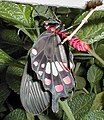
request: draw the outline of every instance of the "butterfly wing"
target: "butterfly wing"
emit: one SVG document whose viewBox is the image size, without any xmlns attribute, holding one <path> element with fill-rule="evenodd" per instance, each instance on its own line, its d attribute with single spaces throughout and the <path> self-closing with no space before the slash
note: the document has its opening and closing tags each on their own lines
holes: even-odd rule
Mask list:
<svg viewBox="0 0 104 120">
<path fill-rule="evenodd" d="M 33 76 L 34 72 L 31 69 L 31 64 L 28 63 L 30 62 L 28 62 L 25 67 L 22 79 L 20 91 L 20 95 L 21 101 L 23 105 L 23 106 L 25 109 L 27 111 L 34 114 L 35 115 L 42 113 L 49 105 L 50 99 L 49 93 L 48 92 L 44 92 L 41 87 L 40 83 L 36 81 L 34 83 L 33 81 L 34 77 Z"/>
<path fill-rule="evenodd" d="M 68 67 L 68 63 L 64 48 L 64 46 L 58 44 L 62 41 L 61 40 L 59 36 L 54 34 L 50 32 L 44 32 L 39 38 L 37 43 L 33 45 L 30 56 L 31 56 L 31 60 L 32 66 L 33 71 L 35 71 L 39 80 L 41 80 L 45 89 L 45 90 L 49 90 L 52 94 L 52 109 L 55 113 L 56 112 L 58 111 L 58 107 L 57 103 L 59 98 L 66 97 L 68 97 L 68 93 L 74 86 L 74 79 L 69 68 Z"/>
</svg>

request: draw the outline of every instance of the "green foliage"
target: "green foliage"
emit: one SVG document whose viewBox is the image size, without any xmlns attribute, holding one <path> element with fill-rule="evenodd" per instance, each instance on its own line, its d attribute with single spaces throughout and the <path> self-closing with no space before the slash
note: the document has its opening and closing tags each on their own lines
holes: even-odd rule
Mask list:
<svg viewBox="0 0 104 120">
<path fill-rule="evenodd" d="M 18 67 L 17 67 L 12 66 L 8 67 L 6 75 L 6 79 L 8 86 L 9 84 L 9 89 L 10 87 L 13 91 L 14 89 L 14 92 L 17 92 L 19 94 L 20 89 L 21 79 L 23 71 L 23 69 Z"/>
<path fill-rule="evenodd" d="M 7 111 L 6 110 L 6 108 L 2 105 L 0 105 L 0 113 L 3 112 Z"/>
<path fill-rule="evenodd" d="M 104 120 L 104 111 L 100 111 L 96 110 L 95 111 L 91 111 L 84 117 L 85 118 L 81 120 Z"/>
<path fill-rule="evenodd" d="M 104 87 L 104 65 L 100 63 L 100 59 L 94 59 L 99 55 L 102 59 L 103 63 L 104 57 L 104 11 L 98 11 L 93 14 L 89 19 L 87 23 L 81 28 L 77 34 L 78 37 L 84 41 L 91 44 L 91 49 L 97 53 L 95 56 L 92 54 L 80 52 L 77 52 L 74 48 L 71 50 L 75 57 L 74 56 L 75 67 L 73 75 L 75 75 L 76 88 L 75 89 L 72 97 L 66 101 L 59 102 L 60 106 L 58 113 L 54 113 L 49 109 L 44 113 L 34 118 L 33 114 L 28 113 L 22 109 L 22 105 L 21 104 L 19 95 L 21 80 L 23 72 L 24 64 L 25 64 L 28 53 L 32 46 L 34 40 L 37 40 L 37 37 L 45 30 L 43 26 L 43 21 L 48 19 L 50 16 L 52 19 L 56 17 L 62 21 L 66 26 L 66 28 L 74 24 L 74 27 L 69 30 L 71 34 L 77 25 L 79 25 L 84 17 L 87 15 L 88 11 L 86 12 L 82 10 L 65 8 L 59 8 L 44 6 L 34 6 L 23 4 L 19 4 L 8 2 L 0 2 L 0 119 L 7 120 L 32 120 L 36 119 L 43 120 L 97 120 L 104 120 L 104 91 L 103 93 Z M 71 96 L 71 94 L 68 95 Z"/>
<path fill-rule="evenodd" d="M 96 95 L 94 102 L 93 100 L 93 106 L 92 104 L 91 110 L 102 110 L 104 106 L 104 91 Z"/>
<path fill-rule="evenodd" d="M 96 66 L 97 65 L 92 65 L 89 69 L 87 74 L 87 78 L 90 83 L 91 87 L 93 88 L 101 79 L 103 75 L 103 71 Z"/>
<path fill-rule="evenodd" d="M 10 93 L 10 92 L 7 85 L 4 84 L 6 83 L 2 83 L 1 85 L 0 83 L 0 105 L 2 105 L 5 101 L 9 95 Z"/>
<path fill-rule="evenodd" d="M 100 41 L 102 39 L 104 39 L 104 26 L 103 28 L 104 24 L 104 21 L 103 23 L 104 17 L 104 12 L 102 11 L 99 11 L 95 12 L 89 19 L 87 24 L 86 22 L 86 26 L 85 24 L 82 29 L 79 31 L 77 35 L 80 36 L 78 37 L 85 41 L 91 44 L 95 42 Z M 78 17 L 74 24 L 76 24 L 80 23 L 83 18 L 89 13 L 87 12 L 86 11 L 83 15 L 79 16 L 79 19 Z"/>
<path fill-rule="evenodd" d="M 87 94 L 89 95 L 85 94 L 78 94 L 74 96 L 71 101 L 68 101 L 68 103 L 76 120 L 80 120 L 82 118 L 88 113 L 90 109 L 92 104 L 95 97 L 95 95 L 93 94 Z"/>
<path fill-rule="evenodd" d="M 20 24 L 26 26 L 31 27 L 31 22 L 32 24 L 31 20 L 32 21 L 30 16 L 33 8 L 29 5 L 25 5 L 12 3 L 6 2 L 0 2 L 0 17 L 5 19 L 6 20 L 10 21 L 8 22 L 13 22 L 15 24 Z"/>
<path fill-rule="evenodd" d="M 6 120 L 27 120 L 27 118 L 25 113 L 26 112 L 20 109 L 16 109 L 14 110 L 3 119 Z"/>
<path fill-rule="evenodd" d="M 13 62 L 13 59 L 7 54 L 2 50 L 0 48 L 0 63 L 5 64 L 10 64 L 8 63 Z"/>
<path fill-rule="evenodd" d="M 52 17 L 52 11 L 47 7 L 49 6 L 43 6 L 39 5 L 41 6 L 35 6 L 34 14 L 37 16 L 45 17 L 43 18 L 46 19 L 46 18 L 49 19 L 47 18 Z"/>
<path fill-rule="evenodd" d="M 14 45 L 17 44 L 22 45 L 22 42 L 19 37 L 16 30 L 2 29 L 1 33 L 0 31 L 0 36 L 3 41 L 1 42 L 4 42 L 6 45 L 6 43 Z"/>
<path fill-rule="evenodd" d="M 84 78 L 79 76 L 77 76 L 75 77 L 76 81 L 76 89 L 79 89 L 77 90 L 85 88 L 86 84 L 86 82 Z"/>
<path fill-rule="evenodd" d="M 98 45 L 96 49 L 96 53 L 103 59 L 104 59 L 104 51 L 103 53 L 104 49 L 104 44 L 99 44 L 101 45 Z"/>
<path fill-rule="evenodd" d="M 6 53 L 11 54 L 15 51 L 18 51 L 16 50 L 22 49 L 23 45 L 23 42 L 18 35 L 16 30 L 14 29 L 10 30 L 6 28 L 2 28 L 1 32 L 0 33 L 0 48 L 4 50 Z"/>
</svg>

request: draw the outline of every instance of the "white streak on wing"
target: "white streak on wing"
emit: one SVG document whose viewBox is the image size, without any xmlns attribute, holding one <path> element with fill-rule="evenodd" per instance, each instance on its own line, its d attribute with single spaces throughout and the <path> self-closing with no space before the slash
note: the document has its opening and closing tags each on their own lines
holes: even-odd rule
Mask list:
<svg viewBox="0 0 104 120">
<path fill-rule="evenodd" d="M 65 52 L 64 47 L 61 45 L 59 45 L 59 49 L 62 62 L 67 62 L 66 57 L 67 59 Z"/>
<path fill-rule="evenodd" d="M 64 70 L 62 68 L 61 65 L 57 62 L 59 61 L 55 61 L 56 66 L 59 72 Z"/>
<path fill-rule="evenodd" d="M 33 92 L 31 91 L 32 83 L 31 81 L 28 81 L 29 87 L 28 88 L 29 88 L 30 92 L 29 92 L 31 97 L 31 93 Z M 31 92 L 31 93 L 30 93 Z"/>
<path fill-rule="evenodd" d="M 32 86 L 32 82 L 30 80 L 29 82 L 29 86 Z"/>
<path fill-rule="evenodd" d="M 73 65 L 71 61 L 70 63 L 70 69 L 74 68 L 73 67 Z"/>
<path fill-rule="evenodd" d="M 28 82 L 26 82 L 25 86 L 28 87 Z M 27 78 L 26 79 L 27 81 Z"/>
<path fill-rule="evenodd" d="M 44 71 L 48 74 L 52 73 L 51 72 L 50 62 L 49 61 L 46 65 L 46 70 Z"/>
<path fill-rule="evenodd" d="M 56 76 L 58 75 L 58 71 L 57 70 L 54 62 L 50 63 L 52 64 L 52 73 L 55 77 Z"/>
</svg>

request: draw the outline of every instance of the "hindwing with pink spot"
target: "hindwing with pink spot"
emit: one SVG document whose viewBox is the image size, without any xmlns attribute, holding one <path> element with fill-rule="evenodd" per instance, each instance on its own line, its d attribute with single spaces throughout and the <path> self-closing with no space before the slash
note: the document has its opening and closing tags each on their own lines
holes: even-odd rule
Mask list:
<svg viewBox="0 0 104 120">
<path fill-rule="evenodd" d="M 67 60 L 67 58 L 64 47 L 63 45 L 59 45 L 59 44 L 61 41 L 60 37 L 59 36 L 54 34 L 50 32 L 44 32 L 39 38 L 37 42 L 33 46 L 30 54 L 31 58 L 31 63 L 32 70 L 36 72 L 38 79 L 42 81 L 43 85 L 45 90 L 49 90 L 52 94 L 52 109 L 55 113 L 58 109 L 58 107 L 57 105 L 58 99 L 64 97 L 68 97 L 68 92 L 72 90 L 72 89 L 75 85 L 74 82 L 74 78 L 70 70 L 69 65 L 68 65 L 70 61 Z"/>
</svg>

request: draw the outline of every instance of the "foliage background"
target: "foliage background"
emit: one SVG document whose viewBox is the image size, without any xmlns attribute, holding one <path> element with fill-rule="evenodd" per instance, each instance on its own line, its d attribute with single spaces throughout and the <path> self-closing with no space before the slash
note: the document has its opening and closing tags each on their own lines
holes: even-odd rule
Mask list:
<svg viewBox="0 0 104 120">
<path fill-rule="evenodd" d="M 89 12 L 84 10 L 64 8 L 59 8 L 43 6 L 33 6 L 21 4 L 17 4 L 8 2 L 0 2 L 0 119 L 7 120 L 32 120 L 36 119 L 45 120 L 51 120 L 55 119 L 60 120 L 66 120 L 71 119 L 65 111 L 64 107 L 60 103 L 60 111 L 56 114 L 52 113 L 51 109 L 46 110 L 45 112 L 38 116 L 33 117 L 33 116 L 25 111 L 22 106 L 20 100 L 19 93 L 22 75 L 24 66 L 26 62 L 27 54 L 31 47 L 33 43 L 44 30 L 43 25 L 44 20 L 55 17 L 54 12 L 60 20 L 65 24 L 66 28 L 71 27 L 69 26 L 74 25 L 74 27 L 68 31 L 71 33 L 81 21 L 85 16 Z M 72 100 L 68 99 L 68 101 L 63 105 L 67 104 L 70 108 L 74 116 L 75 120 L 104 120 L 104 81 L 104 64 L 102 64 L 90 54 L 76 51 L 74 48 L 70 48 L 74 55 L 75 67 L 74 72 L 76 79 L 76 88 Z M 92 50 L 94 51 L 104 60 L 104 11 L 98 11 L 93 14 L 86 25 L 77 33 L 77 36 L 84 41 L 92 45 Z"/>
</svg>

